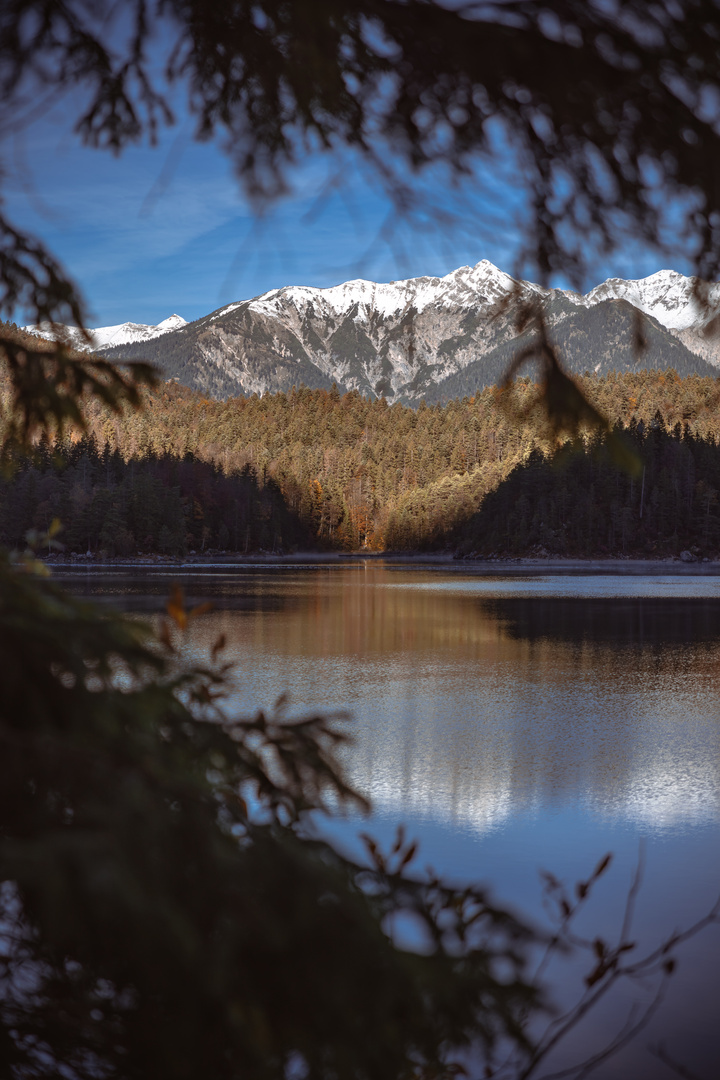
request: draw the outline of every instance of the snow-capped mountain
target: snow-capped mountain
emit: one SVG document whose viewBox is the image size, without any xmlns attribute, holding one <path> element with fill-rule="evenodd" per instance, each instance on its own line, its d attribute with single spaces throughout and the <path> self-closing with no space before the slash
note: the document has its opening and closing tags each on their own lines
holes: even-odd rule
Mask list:
<svg viewBox="0 0 720 1080">
<path fill-rule="evenodd" d="M 662 270 L 646 278 L 637 280 L 609 279 L 589 292 L 581 301 L 589 306 L 610 299 L 625 299 L 646 314 L 652 316 L 666 328 L 675 331 L 691 329 L 698 331 L 705 327 L 720 309 L 720 284 L 710 285 L 701 301 L 698 296 L 693 279 L 671 270 Z"/>
<path fill-rule="evenodd" d="M 528 282 L 519 282 L 484 259 L 474 267 L 464 266 L 442 278 L 422 277 L 381 284 L 361 279 L 349 281 L 334 287 L 319 289 L 301 286 L 290 286 L 267 293 L 249 302 L 250 309 L 265 315 L 277 315 L 282 307 L 292 307 L 299 312 L 307 311 L 308 307 L 319 304 L 336 315 L 345 315 L 357 307 L 357 318 L 373 314 L 388 318 L 412 308 L 418 315 L 428 308 L 438 307 L 452 309 L 493 305 L 503 302 L 513 291 L 519 289 L 521 299 L 547 295 L 548 290 Z M 217 313 L 213 318 L 232 310 L 241 304 L 233 304 Z"/>
<path fill-rule="evenodd" d="M 101 351 L 116 359 L 136 357 L 155 361 L 170 377 L 217 397 L 290 389 L 293 384 L 328 388 L 334 381 L 344 388 L 406 401 L 437 400 L 464 394 L 500 380 L 518 348 L 531 342 L 533 331 L 518 329 L 518 304 L 539 303 L 566 365 L 572 370 L 603 373 L 635 367 L 675 368 L 679 373 L 716 373 L 711 364 L 720 364 L 720 350 L 705 332 L 720 308 L 720 286 L 711 286 L 705 307 L 698 303 L 692 280 L 667 269 L 637 282 L 611 279 L 584 295 L 516 280 L 485 260 L 472 267 L 462 267 L 442 278 L 424 277 L 382 284 L 359 279 L 324 289 L 293 285 L 226 306 L 176 330 Z M 635 348 L 638 312 L 648 347 L 639 358 Z"/>
<path fill-rule="evenodd" d="M 90 329 L 93 343 L 87 344 L 78 328 L 62 325 L 53 327 L 50 323 L 23 327 L 28 332 L 49 338 L 58 337 L 74 348 L 82 351 L 101 350 L 108 348 L 147 341 L 187 325 L 186 320 L 177 314 L 173 314 L 155 326 L 128 322 L 117 325 Z"/>
<path fill-rule="evenodd" d="M 717 333 L 717 323 L 720 312 L 720 284 L 705 285 L 699 291 L 693 279 L 671 270 L 662 270 L 644 279 L 636 280 L 610 279 L 595 288 L 583 298 L 584 302 L 591 304 L 614 298 L 625 299 L 642 312 L 652 317 L 669 330 L 694 353 L 714 364 L 720 363 L 720 340 Z"/>
<path fill-rule="evenodd" d="M 527 281 L 517 280 L 500 270 L 486 259 L 473 267 L 464 266 L 442 278 L 424 277 L 381 284 L 361 279 L 322 289 L 300 286 L 286 287 L 266 293 L 252 300 L 233 303 L 212 314 L 213 320 L 229 313 L 246 304 L 251 310 L 263 315 L 280 316 L 282 308 L 294 307 L 299 313 L 319 304 L 339 315 L 344 315 L 357 305 L 357 318 L 373 313 L 387 318 L 411 307 L 418 313 L 429 307 L 460 308 L 501 304 L 512 294 L 520 302 L 535 299 L 547 299 L 559 293 L 575 306 L 590 307 L 608 300 L 625 300 L 670 330 L 701 329 L 720 311 L 720 284 L 710 286 L 702 300 L 698 298 L 693 279 L 671 270 L 662 270 L 644 279 L 630 280 L 611 278 L 584 295 L 569 291 L 548 289 Z"/>
</svg>

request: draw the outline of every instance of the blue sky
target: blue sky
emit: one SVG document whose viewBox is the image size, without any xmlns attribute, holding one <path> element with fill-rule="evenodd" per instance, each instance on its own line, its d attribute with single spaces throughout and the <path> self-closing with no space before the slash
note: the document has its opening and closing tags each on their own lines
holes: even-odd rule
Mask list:
<svg viewBox="0 0 720 1080">
<path fill-rule="evenodd" d="M 478 170 L 478 177 L 461 192 L 451 192 L 443 176 L 428 177 L 427 188 L 447 209 L 457 211 L 459 225 L 418 229 L 400 225 L 387 241 L 382 231 L 395 222 L 390 203 L 355 160 L 309 159 L 295 176 L 294 192 L 258 221 L 242 196 L 227 159 L 214 145 L 193 143 L 189 127 L 165 131 L 158 147 L 132 147 L 120 157 L 82 147 L 71 132 L 72 113 L 67 99 L 9 144 L 4 187 L 6 212 L 16 223 L 44 240 L 80 286 L 90 309 L 90 325 L 109 325 L 130 320 L 155 324 L 175 311 L 190 321 L 224 304 L 288 284 L 327 286 L 358 276 L 384 281 L 410 276 L 446 274 L 457 267 L 486 258 L 512 273 L 522 230 L 523 202 L 511 159 Z M 631 245 L 601 265 L 589 288 L 610 275 L 643 277 L 664 265 L 655 255 Z M 330 177 L 341 180 L 341 193 L 324 194 Z"/>
</svg>

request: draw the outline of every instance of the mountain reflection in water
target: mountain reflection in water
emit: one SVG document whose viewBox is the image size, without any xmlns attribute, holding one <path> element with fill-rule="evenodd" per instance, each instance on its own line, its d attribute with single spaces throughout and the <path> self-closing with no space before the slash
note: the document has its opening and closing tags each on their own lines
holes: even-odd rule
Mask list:
<svg viewBox="0 0 720 1080">
<path fill-rule="evenodd" d="M 283 691 L 296 709 L 351 709 L 355 744 L 345 758 L 353 781 L 382 810 L 437 819 L 482 832 L 516 814 L 569 805 L 659 828 L 720 820 L 720 713 L 716 692 L 720 648 L 720 604 L 716 599 L 609 596 L 496 596 L 486 582 L 453 582 L 453 589 L 436 588 L 432 575 L 375 569 L 258 576 L 243 580 L 192 582 L 190 602 L 215 595 L 217 609 L 193 625 L 192 652 L 201 657 L 221 631 L 237 664 L 237 709 L 270 708 Z M 638 587 L 636 582 L 612 579 L 617 589 Z M 592 579 L 592 588 L 608 590 L 611 582 Z"/>
<path fill-rule="evenodd" d="M 373 563 L 342 569 L 213 570 L 201 573 L 85 575 L 70 579 L 73 589 L 112 600 L 127 610 L 157 612 L 174 581 L 185 585 L 189 605 L 210 598 L 215 610 L 193 622 L 188 652 L 203 659 L 219 633 L 224 633 L 237 671 L 233 706 L 245 712 L 271 708 L 282 692 L 296 710 L 350 709 L 355 746 L 345 754 L 350 777 L 381 811 L 431 818 L 483 833 L 517 814 L 564 806 L 582 808 L 597 816 L 635 821 L 652 830 L 720 820 L 720 713 L 717 691 L 720 656 L 720 582 L 714 578 L 542 578 L 534 580 L 486 579 L 426 570 L 393 569 Z"/>
<path fill-rule="evenodd" d="M 640 837 L 648 839 L 648 863 L 638 917 L 642 937 L 655 942 L 707 912 L 720 888 L 720 578 L 581 577 L 524 579 L 476 578 L 464 571 L 394 568 L 370 561 L 349 567 L 231 571 L 58 575 L 73 591 L 100 597 L 130 612 L 161 612 L 172 583 L 183 584 L 189 606 L 210 599 L 216 608 L 190 624 L 187 656 L 204 661 L 220 632 L 236 668 L 232 707 L 245 714 L 272 707 L 283 692 L 290 696 L 289 713 L 349 709 L 354 744 L 344 752 L 350 779 L 375 805 L 370 831 L 387 841 L 400 820 L 420 839 L 421 862 L 460 879 L 491 879 L 499 893 L 526 911 L 538 911 L 538 867 L 577 880 L 609 849 L 616 853 L 613 876 L 602 884 L 590 932 L 612 934 L 620 917 Z M 685 1065 L 709 1077 L 720 1053 L 715 1012 L 720 986 L 720 928 L 713 928 L 686 949 L 655 1042 L 665 1039 Z M 596 1075 L 628 1080 L 655 1074 L 640 1040 Z M 617 1012 L 593 1028 L 591 1042 L 600 1046 L 616 1028 Z M 359 823 L 332 825 L 338 840 L 352 849 Z M 568 1055 L 588 1049 L 582 1040 Z"/>
<path fill-rule="evenodd" d="M 713 578 L 542 578 L 534 580 L 486 579 L 426 570 L 393 569 L 372 563 L 344 569 L 213 570 L 201 573 L 85 575 L 69 579 L 70 587 L 143 613 L 160 610 L 173 582 L 184 584 L 189 605 L 211 599 L 215 610 L 192 623 L 188 653 L 203 659 L 219 633 L 224 633 L 237 671 L 233 706 L 245 712 L 271 708 L 282 692 L 295 710 L 350 709 L 355 746 L 345 754 L 350 777 L 381 811 L 431 818 L 483 833 L 517 814 L 565 806 L 658 829 L 720 820 L 720 709 L 717 692 L 720 657 L 720 580 Z"/>
</svg>

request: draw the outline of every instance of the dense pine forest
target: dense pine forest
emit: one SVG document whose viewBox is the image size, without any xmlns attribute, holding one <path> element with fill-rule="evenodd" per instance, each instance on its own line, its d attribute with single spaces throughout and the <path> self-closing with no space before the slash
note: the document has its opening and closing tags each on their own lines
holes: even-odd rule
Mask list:
<svg viewBox="0 0 720 1080">
<path fill-rule="evenodd" d="M 29 530 L 44 533 L 55 518 L 62 523 L 61 541 L 68 552 L 102 554 L 113 557 L 155 553 L 177 556 L 213 548 L 243 552 L 312 546 L 313 538 L 307 527 L 290 513 L 278 486 L 270 477 L 261 486 L 249 467 L 228 476 L 210 462 L 199 461 L 189 454 L 182 459 L 170 454 L 152 454 L 126 461 L 118 450 L 111 450 L 107 442 L 101 450 L 92 436 L 57 447 L 40 446 L 32 466 L 20 468 L 12 477 L 0 479 L 0 536 L 3 544 L 20 549 Z"/>
<path fill-rule="evenodd" d="M 642 462 L 639 476 L 618 467 L 602 439 L 588 445 L 567 446 L 549 458 L 536 450 L 487 496 L 480 509 L 455 535 L 460 554 L 480 557 L 534 555 L 589 556 L 627 555 L 653 558 L 683 553 L 685 558 L 716 555 L 720 547 L 720 448 L 713 439 L 701 439 L 678 426 L 669 433 L 658 419 L 646 433 L 641 422 L 622 434 Z"/>
<path fill-rule="evenodd" d="M 563 554 L 676 554 L 691 547 L 708 554 L 720 549 L 720 379 L 640 371 L 578 380 L 588 396 L 634 450 L 641 469 L 633 475 L 615 463 L 602 439 L 588 434 L 558 451 L 532 411 L 519 418 L 537 396 L 537 386 L 524 378 L 509 392 L 491 388 L 445 405 L 409 407 L 336 390 L 293 389 L 289 392 L 216 402 L 169 381 L 147 394 L 143 411 L 116 417 L 96 405 L 87 434 L 68 433 L 54 444 L 38 444 L 36 456 L 0 478 L 0 543 L 20 547 L 28 530 L 43 531 L 59 517 L 66 551 L 115 556 L 154 552 L 177 556 L 191 553 L 309 550 L 371 551 L 452 549 L 464 553 L 517 555 L 539 550 Z"/>
</svg>

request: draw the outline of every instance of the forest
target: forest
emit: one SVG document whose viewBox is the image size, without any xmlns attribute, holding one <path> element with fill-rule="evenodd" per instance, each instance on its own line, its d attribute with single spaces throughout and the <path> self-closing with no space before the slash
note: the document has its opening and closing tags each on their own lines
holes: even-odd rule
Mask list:
<svg viewBox="0 0 720 1080">
<path fill-rule="evenodd" d="M 617 466 L 602 439 L 588 445 L 569 445 L 548 458 L 536 449 L 485 499 L 477 513 L 457 531 L 458 551 L 467 556 L 494 557 L 529 555 L 594 556 L 641 556 L 652 558 L 682 554 L 687 561 L 716 554 L 720 547 L 720 520 L 718 497 L 720 490 L 720 449 L 713 438 L 699 438 L 677 426 L 669 433 L 658 420 L 647 430 L 635 423 L 622 433 L 642 463 L 639 477 Z"/>
<path fill-rule="evenodd" d="M 215 552 L 288 552 L 296 550 L 381 551 L 451 550 L 465 556 L 518 555 L 541 551 L 574 555 L 637 554 L 673 555 L 692 547 L 706 555 L 720 549 L 720 380 L 694 375 L 682 378 L 671 370 L 588 376 L 576 380 L 615 434 L 609 447 L 606 434 L 578 429 L 559 446 L 532 409 L 539 388 L 525 377 L 508 389 L 489 388 L 443 405 L 411 407 L 338 391 L 293 388 L 290 392 L 215 401 L 170 381 L 145 392 L 143 409 L 117 416 L 97 402 L 90 406 L 88 428 L 38 442 L 32 459 L 20 459 L 0 479 L 0 543 L 19 548 L 29 530 L 43 533 L 59 518 L 66 552 L 116 557 L 155 553 L 177 556 Z M 624 443 L 625 463 L 617 460 L 617 439 Z"/>
</svg>

